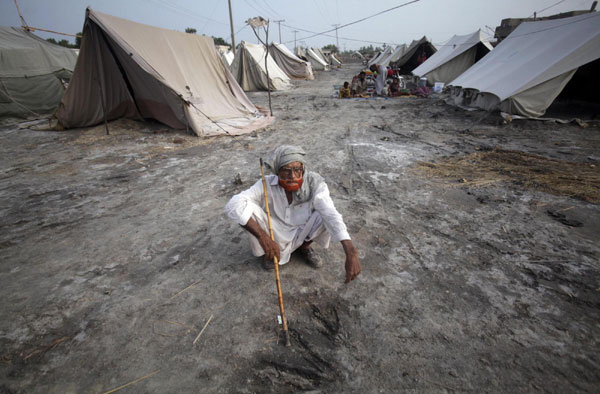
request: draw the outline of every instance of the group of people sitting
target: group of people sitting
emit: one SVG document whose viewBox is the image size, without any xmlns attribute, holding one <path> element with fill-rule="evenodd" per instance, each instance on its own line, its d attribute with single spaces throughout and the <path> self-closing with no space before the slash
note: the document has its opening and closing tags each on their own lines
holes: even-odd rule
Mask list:
<svg viewBox="0 0 600 394">
<path fill-rule="evenodd" d="M 426 86 L 422 87 L 413 83 L 414 89 L 407 88 L 411 83 L 405 84 L 403 79 L 394 73 L 394 71 L 382 65 L 374 64 L 369 67 L 370 74 L 373 78 L 370 82 L 367 76 L 368 71 L 362 71 L 357 75 L 354 76 L 351 83 L 345 81 L 339 92 L 339 98 L 365 97 L 371 97 L 371 94 L 378 96 L 390 97 L 409 96 L 427 97 L 429 94 L 429 90 Z M 368 89 L 371 85 L 372 90 Z"/>
<path fill-rule="evenodd" d="M 369 97 L 368 90 L 368 82 L 366 76 L 366 72 L 362 71 L 359 74 L 354 76 L 351 83 L 345 81 L 343 85 L 339 91 L 339 98 L 364 97 Z"/>
</svg>

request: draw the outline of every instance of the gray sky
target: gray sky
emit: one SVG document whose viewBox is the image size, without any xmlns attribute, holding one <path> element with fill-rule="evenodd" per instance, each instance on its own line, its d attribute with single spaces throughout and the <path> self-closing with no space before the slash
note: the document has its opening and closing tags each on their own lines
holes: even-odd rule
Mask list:
<svg viewBox="0 0 600 394">
<path fill-rule="evenodd" d="M 492 37 L 495 28 L 503 18 L 531 16 L 534 12 L 553 6 L 537 15 L 542 16 L 572 10 L 589 9 L 593 0 L 421 0 L 417 2 L 338 30 L 340 49 L 357 49 L 362 46 L 381 43 L 394 44 L 408 43 L 425 35 L 437 44 L 445 42 L 454 34 L 468 34 L 480 28 Z M 74 34 L 82 30 L 87 5 L 99 11 L 138 22 L 181 31 L 188 27 L 193 27 L 201 34 L 222 37 L 231 42 L 227 0 L 17 0 L 27 25 Z M 281 39 L 292 49 L 294 45 L 294 30 L 299 30 L 297 34 L 298 45 L 321 46 L 336 43 L 335 32 L 328 33 L 330 37 L 319 36 L 303 39 L 313 34 L 301 30 L 321 32 L 331 29 L 333 24 L 346 24 L 410 1 L 406 0 L 232 0 L 236 43 L 245 40 L 256 43 L 256 39 L 250 28 L 243 22 L 250 17 L 260 15 L 271 20 L 285 20 L 281 25 Z M 20 26 L 20 21 L 13 0 L 0 0 L 0 25 Z M 278 24 L 272 24 L 269 38 L 279 42 Z M 40 32 L 36 32 L 39 36 L 73 40 L 73 38 Z"/>
</svg>

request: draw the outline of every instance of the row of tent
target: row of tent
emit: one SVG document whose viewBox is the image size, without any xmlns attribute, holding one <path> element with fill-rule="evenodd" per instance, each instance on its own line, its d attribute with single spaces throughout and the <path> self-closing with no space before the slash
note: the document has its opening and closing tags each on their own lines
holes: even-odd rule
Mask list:
<svg viewBox="0 0 600 394">
<path fill-rule="evenodd" d="M 173 128 L 190 129 L 198 135 L 241 134 L 263 127 L 273 120 L 251 103 L 244 90 L 286 89 L 291 86 L 290 79 L 313 79 L 313 70 L 325 70 L 336 58 L 315 48 L 297 48 L 296 55 L 281 43 L 269 45 L 269 80 L 264 69 L 266 47 L 242 42 L 230 69 L 210 38 L 145 25 L 98 12 L 88 7 L 79 57 L 73 50 L 53 45 L 20 28 L 0 28 L 0 116 L 48 113 L 58 106 L 56 116 L 64 127 L 85 127 L 121 117 L 153 118 Z M 536 117 L 543 115 L 548 107 L 572 79 L 597 87 L 600 53 L 600 13 L 593 12 L 569 18 L 523 23 L 494 49 L 483 38 L 480 31 L 464 36 L 455 36 L 438 51 L 425 37 L 406 46 L 388 47 L 370 62 L 388 65 L 427 79 L 430 84 L 439 81 L 450 85 L 450 98 L 455 104 Z"/>
<path fill-rule="evenodd" d="M 571 81 L 573 85 L 568 91 L 574 97 L 597 102 L 600 85 L 600 13 L 593 12 L 567 18 L 522 23 L 494 49 L 479 30 L 471 34 L 454 36 L 438 50 L 424 37 L 408 46 L 387 47 L 368 63 L 379 64 L 399 69 L 401 74 L 411 74 L 426 79 L 429 85 L 439 82 L 449 86 L 450 96 L 448 101 L 453 104 L 489 110 L 499 109 L 504 112 L 533 118 L 543 116 L 548 108 Z"/>
<path fill-rule="evenodd" d="M 253 44 L 243 41 L 237 47 L 235 58 L 232 51 L 222 47 L 218 48 L 224 61 L 229 65 L 231 71 L 244 91 L 270 90 L 286 90 L 292 87 L 290 80 L 302 79 L 307 80 L 315 79 L 313 70 L 322 71 L 328 70 L 330 65 L 337 66 L 341 65 L 341 61 L 332 54 L 328 56 L 321 50 L 317 48 L 296 48 L 296 55 L 281 43 L 271 43 L 268 49 L 263 45 Z"/>
<path fill-rule="evenodd" d="M 244 91 L 266 89 L 267 83 L 264 72 L 265 47 L 246 43 L 241 44 L 235 63 L 240 67 L 231 67 L 238 75 L 234 76 L 211 38 L 164 29 L 133 22 L 87 8 L 79 57 L 73 50 L 52 44 L 21 28 L 0 28 L 0 116 L 29 116 L 54 112 L 59 122 L 65 128 L 90 126 L 122 117 L 151 118 L 177 129 L 191 129 L 196 135 L 239 134 L 246 133 L 268 125 L 273 120 L 251 103 Z M 289 79 L 314 79 L 310 63 L 298 58 L 282 44 L 273 44 L 268 58 L 270 83 L 274 89 L 290 88 Z"/>
<path fill-rule="evenodd" d="M 235 57 L 223 47 L 215 46 L 211 38 L 178 32 L 142 24 L 98 12 L 88 7 L 84 27 L 84 34 L 79 55 L 73 50 L 52 44 L 21 28 L 0 27 L 0 116 L 16 116 L 23 117 L 54 112 L 62 125 L 67 128 L 89 126 L 121 117 L 153 118 L 174 128 L 190 129 L 199 135 L 228 134 L 239 134 L 262 127 L 272 121 L 249 101 L 244 91 L 273 89 L 282 91 L 291 87 L 291 79 L 314 79 L 312 63 L 298 57 L 283 44 L 276 43 L 270 44 L 268 55 L 265 46 L 242 42 Z M 266 56 L 269 76 L 264 64 Z"/>
</svg>

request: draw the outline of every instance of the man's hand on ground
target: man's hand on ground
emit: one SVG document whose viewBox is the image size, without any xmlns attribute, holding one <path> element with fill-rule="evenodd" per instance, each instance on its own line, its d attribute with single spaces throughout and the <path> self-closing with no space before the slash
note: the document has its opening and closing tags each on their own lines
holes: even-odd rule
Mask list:
<svg viewBox="0 0 600 394">
<path fill-rule="evenodd" d="M 351 240 L 343 240 L 341 242 L 344 248 L 346 255 L 345 269 L 346 271 L 346 279 L 345 283 L 348 283 L 353 280 L 359 275 L 361 271 L 361 267 L 359 262 L 358 253 L 357 249 L 353 245 Z"/>
</svg>

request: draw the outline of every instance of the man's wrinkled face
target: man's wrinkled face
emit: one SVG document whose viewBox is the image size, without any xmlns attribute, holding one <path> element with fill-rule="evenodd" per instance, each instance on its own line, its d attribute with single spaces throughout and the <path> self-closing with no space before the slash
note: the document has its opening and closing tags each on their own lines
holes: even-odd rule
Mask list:
<svg viewBox="0 0 600 394">
<path fill-rule="evenodd" d="M 302 186 L 304 171 L 303 163 L 295 161 L 287 164 L 281 167 L 278 172 L 279 184 L 287 191 L 297 191 Z"/>
</svg>

